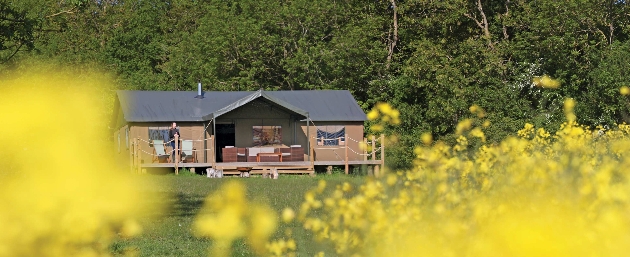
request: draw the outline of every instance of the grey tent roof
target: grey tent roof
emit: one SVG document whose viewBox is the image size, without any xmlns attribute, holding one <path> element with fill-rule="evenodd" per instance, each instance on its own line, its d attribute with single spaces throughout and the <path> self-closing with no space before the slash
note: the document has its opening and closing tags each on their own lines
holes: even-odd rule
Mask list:
<svg viewBox="0 0 630 257">
<path fill-rule="evenodd" d="M 283 107 L 303 116 L 303 118 L 308 118 L 309 116 L 308 112 L 300 108 L 294 106 L 289 103 L 274 96 L 264 91 L 260 90 L 240 99 L 229 105 L 202 117 L 203 120 L 209 120 L 218 117 L 250 102 L 261 97 L 277 104 Z"/>
<path fill-rule="evenodd" d="M 365 114 L 348 90 L 305 90 L 301 91 L 216 91 L 204 92 L 204 98 L 200 99 L 195 98 L 198 92 L 188 91 L 117 91 L 118 99 L 126 122 L 168 122 L 205 121 L 221 115 L 256 99 L 263 98 L 310 119 L 314 121 L 363 121 L 367 119 Z"/>
</svg>

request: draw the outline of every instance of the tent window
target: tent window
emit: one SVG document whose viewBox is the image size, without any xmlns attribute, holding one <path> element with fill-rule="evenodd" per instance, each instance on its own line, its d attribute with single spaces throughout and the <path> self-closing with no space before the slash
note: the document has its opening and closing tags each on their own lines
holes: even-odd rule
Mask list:
<svg viewBox="0 0 630 257">
<path fill-rule="evenodd" d="M 121 140 L 120 131 L 117 135 L 118 149 L 119 154 L 121 150 Z"/>
<path fill-rule="evenodd" d="M 317 145 L 336 146 L 341 145 L 345 145 L 345 126 L 317 126 Z"/>
<path fill-rule="evenodd" d="M 170 127 L 148 127 L 148 129 L 149 141 L 152 142 L 152 140 L 164 140 L 164 142 L 168 142 L 169 140 L 169 131 Z"/>
<path fill-rule="evenodd" d="M 282 130 L 281 126 L 253 126 L 253 145 L 256 146 L 273 145 L 282 144 Z"/>
</svg>

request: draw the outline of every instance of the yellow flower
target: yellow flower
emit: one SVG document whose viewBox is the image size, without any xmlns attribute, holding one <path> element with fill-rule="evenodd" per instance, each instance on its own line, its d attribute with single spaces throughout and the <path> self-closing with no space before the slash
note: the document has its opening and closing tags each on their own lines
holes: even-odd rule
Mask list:
<svg viewBox="0 0 630 257">
<path fill-rule="evenodd" d="M 387 177 L 387 184 L 390 186 L 395 185 L 398 180 L 397 176 L 394 174 L 389 174 Z"/>
<path fill-rule="evenodd" d="M 325 190 L 326 186 L 326 181 L 324 180 L 319 180 L 317 190 L 318 193 L 322 193 Z"/>
<path fill-rule="evenodd" d="M 372 109 L 367 115 L 368 120 L 374 120 L 378 118 L 379 116 L 379 114 L 377 110 L 376 109 Z"/>
<path fill-rule="evenodd" d="M 469 111 L 474 114 L 479 110 L 479 106 L 475 104 L 469 107 Z"/>
<path fill-rule="evenodd" d="M 352 187 L 348 182 L 344 182 L 342 186 L 342 190 L 345 192 L 348 192 L 352 190 Z"/>
<path fill-rule="evenodd" d="M 399 118 L 400 114 L 400 113 L 397 109 L 393 109 L 391 113 L 392 118 L 396 120 Z"/>
<path fill-rule="evenodd" d="M 295 241 L 292 239 L 291 239 L 287 241 L 286 246 L 287 248 L 291 250 L 295 250 L 297 246 L 296 245 Z"/>
<path fill-rule="evenodd" d="M 124 222 L 121 231 L 121 235 L 124 237 L 134 237 L 142 233 L 142 228 L 138 223 L 137 221 L 129 219 Z"/>
<path fill-rule="evenodd" d="M 271 235 L 275 232 L 277 224 L 277 219 L 273 209 L 265 205 L 253 204 L 249 215 L 250 223 L 249 221 L 250 227 L 247 236 L 248 241 L 254 250 L 260 254 L 264 253 L 267 241 Z"/>
<path fill-rule="evenodd" d="M 575 106 L 575 100 L 574 100 L 571 98 L 567 98 L 564 102 L 564 108 L 566 112 L 573 111 L 573 110 Z"/>
<path fill-rule="evenodd" d="M 375 132 L 381 132 L 385 129 L 384 128 L 382 125 L 378 124 L 375 124 L 373 125 L 369 128 Z"/>
<path fill-rule="evenodd" d="M 285 208 L 282 213 L 282 217 L 284 222 L 287 223 L 292 222 L 295 217 L 295 212 L 290 208 Z"/>
<path fill-rule="evenodd" d="M 545 88 L 557 88 L 560 86 L 560 82 L 557 80 L 553 79 L 547 75 L 545 75 L 541 77 L 537 77 L 533 79 L 533 83 L 537 86 Z"/>
<path fill-rule="evenodd" d="M 382 112 L 380 113 L 382 113 L 386 115 L 390 115 L 391 116 L 393 109 L 388 103 L 380 103 L 375 106 Z"/>
<path fill-rule="evenodd" d="M 470 119 L 464 119 L 457 124 L 456 129 L 456 134 L 460 135 L 461 134 L 465 131 L 471 128 L 472 124 L 472 120 Z"/>
<path fill-rule="evenodd" d="M 484 135 L 483 131 L 479 128 L 473 128 L 475 129 L 471 130 L 470 135 L 481 139 L 483 143 L 484 142 L 486 141 L 485 133 Z"/>
<path fill-rule="evenodd" d="M 622 95 L 629 95 L 630 93 L 630 88 L 627 86 L 622 86 L 620 89 L 621 96 Z"/>
<path fill-rule="evenodd" d="M 109 135 L 107 120 L 109 103 L 110 79 L 100 74 L 87 71 L 78 76 L 62 68 L 40 74 L 29 71 L 17 74 L 3 74 L 0 80 L 2 95 L 0 119 L 4 124 L 0 138 L 3 145 L 0 149 L 0 229 L 0 256 L 105 256 L 110 254 L 109 246 L 118 236 L 135 237 L 143 231 L 138 221 L 149 208 L 148 202 L 161 202 L 137 191 L 137 183 L 150 183 L 144 178 L 135 177 L 120 169 L 121 163 L 114 159 L 113 149 L 104 135 Z M 27 67 L 33 71 L 44 69 L 35 64 Z M 161 208 L 150 208 L 155 212 Z M 73 133 L 67 133 L 70 127 Z"/>
<path fill-rule="evenodd" d="M 242 183 L 235 181 L 229 181 L 218 190 L 207 197 L 201 210 L 195 218 L 194 227 L 195 234 L 199 237 L 208 237 L 215 241 L 212 251 L 213 255 L 228 256 L 231 254 L 231 245 L 233 241 L 242 238 L 246 238 L 248 243 L 257 253 L 262 254 L 267 248 L 267 240 L 275 230 L 277 225 L 277 217 L 273 210 L 265 205 L 247 202 L 246 189 Z"/>
<path fill-rule="evenodd" d="M 431 133 L 427 132 L 426 132 L 421 135 L 421 140 L 425 145 L 429 145 L 431 144 L 433 139 Z"/>
</svg>

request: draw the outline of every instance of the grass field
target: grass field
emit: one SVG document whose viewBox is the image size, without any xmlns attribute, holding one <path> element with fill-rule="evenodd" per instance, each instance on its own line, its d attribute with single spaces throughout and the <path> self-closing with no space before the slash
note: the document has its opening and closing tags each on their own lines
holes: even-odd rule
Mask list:
<svg viewBox="0 0 630 257">
<path fill-rule="evenodd" d="M 225 182 L 231 180 L 238 180 L 244 182 L 247 188 L 249 198 L 265 202 L 279 213 L 287 206 L 297 211 L 303 200 L 304 192 L 316 186 L 320 179 L 326 179 L 329 190 L 334 189 L 336 185 L 345 182 L 357 185 L 364 181 L 364 177 L 337 175 L 319 175 L 315 177 L 305 176 L 282 176 L 277 180 L 263 179 L 259 177 L 211 179 L 203 176 L 180 173 L 180 176 L 170 175 L 147 175 L 142 178 L 143 184 L 138 186 L 145 195 L 157 195 L 159 200 L 167 203 L 168 208 L 166 212 L 158 215 L 147 213 L 146 218 L 141 221 L 143 228 L 143 234 L 133 239 L 122 239 L 117 241 L 112 245 L 111 249 L 114 254 L 122 254 L 127 249 L 133 249 L 139 252 L 140 256 L 207 256 L 212 241 L 194 237 L 192 230 L 192 226 L 195 216 L 202 206 L 205 197 L 216 190 Z M 275 238 L 281 238 L 289 227 L 298 246 L 297 256 L 312 256 L 323 250 L 327 253 L 333 253 L 332 247 L 324 245 L 318 245 L 309 232 L 303 229 L 298 223 L 284 224 L 280 222 Z M 253 254 L 244 242 L 237 241 L 235 246 L 233 256 L 252 256 Z"/>
</svg>

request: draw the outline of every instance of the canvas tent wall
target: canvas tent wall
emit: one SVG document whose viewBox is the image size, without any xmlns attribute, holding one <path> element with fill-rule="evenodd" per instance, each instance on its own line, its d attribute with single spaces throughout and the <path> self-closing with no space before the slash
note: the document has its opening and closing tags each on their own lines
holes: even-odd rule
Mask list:
<svg viewBox="0 0 630 257">
<path fill-rule="evenodd" d="M 132 142 L 134 138 L 144 139 L 139 142 L 141 149 L 152 154 L 152 148 L 149 144 L 152 138 L 148 135 L 150 130 L 161 129 L 168 129 L 171 125 L 171 123 L 165 122 L 135 122 L 126 125 L 114 133 L 115 139 L 120 135 L 124 136 L 128 132 L 129 143 L 125 140 L 119 154 L 120 161 L 128 161 L 129 149 L 128 145 Z M 210 138 L 212 131 L 205 131 L 205 138 L 204 135 L 204 123 L 198 122 L 177 122 L 177 123 L 182 139 L 190 139 L 197 140 L 206 138 Z M 212 160 L 202 150 L 210 146 L 201 141 L 193 141 L 193 147 L 197 150 L 201 150 L 197 152 L 197 158 L 198 162 L 211 162 Z M 145 163 L 151 163 L 151 156 L 144 152 L 141 157 Z M 170 144 L 166 150 L 171 151 Z"/>
</svg>

